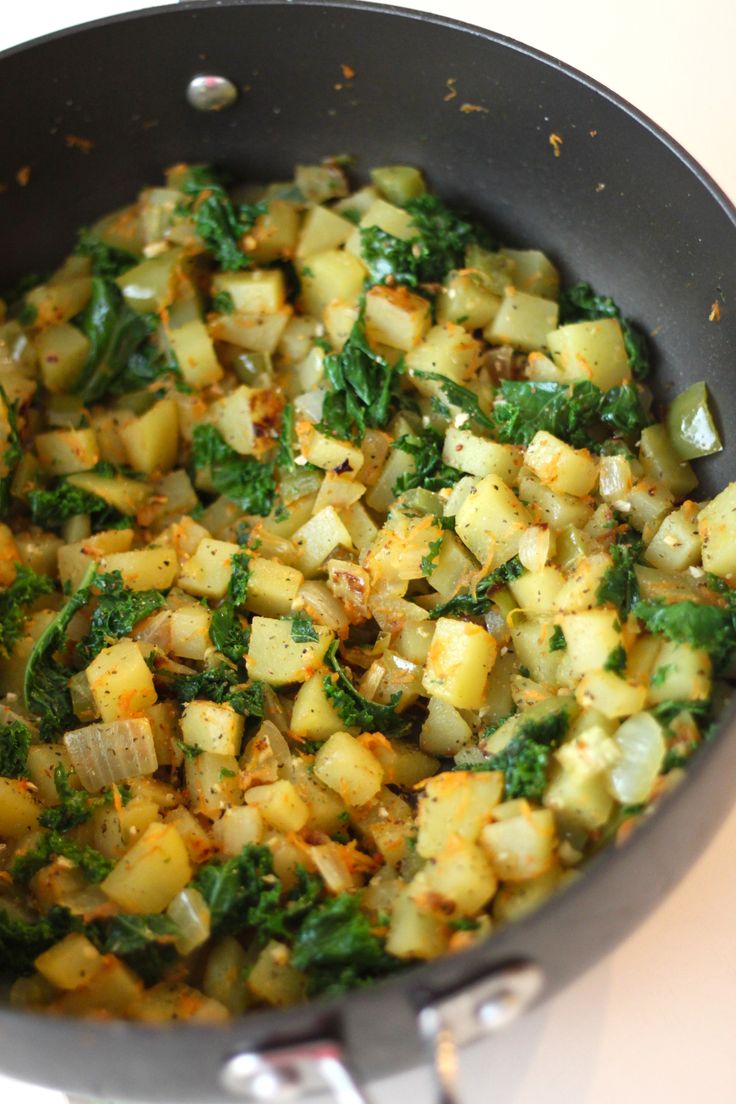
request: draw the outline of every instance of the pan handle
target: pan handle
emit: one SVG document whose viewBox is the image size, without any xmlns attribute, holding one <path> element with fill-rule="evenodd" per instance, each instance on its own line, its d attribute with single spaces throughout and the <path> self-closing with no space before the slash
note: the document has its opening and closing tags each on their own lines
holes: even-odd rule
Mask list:
<svg viewBox="0 0 736 1104">
<path fill-rule="evenodd" d="M 357 1080 L 351 1073 L 343 1047 L 336 1040 L 320 1039 L 289 1047 L 272 1048 L 259 1052 L 239 1052 L 226 1059 L 220 1073 L 220 1084 L 229 1096 L 246 1104 L 284 1104 L 316 1094 L 329 1094 L 335 1104 L 368 1104 L 367 1098 Z"/>
<path fill-rule="evenodd" d="M 435 1104 L 462 1104 L 459 1089 L 460 1048 L 497 1032 L 517 1019 L 535 1002 L 543 987 L 543 975 L 538 965 L 528 960 L 517 960 L 498 968 L 491 974 L 452 995 L 436 999 L 422 1008 L 418 1016 L 418 1030 L 429 1052 L 437 1090 Z"/>
</svg>

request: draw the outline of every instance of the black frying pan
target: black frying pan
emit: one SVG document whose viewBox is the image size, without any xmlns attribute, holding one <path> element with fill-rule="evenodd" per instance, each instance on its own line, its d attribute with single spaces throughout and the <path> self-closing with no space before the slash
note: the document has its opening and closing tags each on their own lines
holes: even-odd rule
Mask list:
<svg viewBox="0 0 736 1104">
<path fill-rule="evenodd" d="M 658 393 L 662 395 L 704 378 L 715 396 L 726 433 L 726 451 L 698 465 L 705 493 L 714 492 L 734 475 L 732 427 L 736 420 L 736 311 L 724 310 L 720 325 L 708 321 L 709 308 L 719 291 L 727 305 L 736 301 L 736 215 L 712 181 L 665 135 L 610 93 L 558 63 L 486 32 L 437 18 L 350 3 L 314 3 L 309 0 L 228 0 L 215 6 L 194 2 L 107 20 L 7 52 L 0 58 L 0 177 L 9 187 L 0 197 L 1 284 L 54 261 L 73 243 L 73 231 L 160 178 L 161 169 L 177 160 L 215 161 L 247 179 L 288 178 L 294 163 L 340 152 L 358 154 L 362 167 L 399 161 L 423 166 L 435 191 L 485 218 L 509 244 L 538 246 L 560 263 L 565 277 L 589 279 L 656 335 Z M 733 799 L 736 746 L 732 709 L 718 738 L 699 754 L 682 786 L 623 848 L 604 854 L 581 880 L 533 915 L 468 952 L 421 966 L 363 992 L 282 1011 L 256 1012 L 227 1027 L 205 1028 L 69 1021 L 0 1011 L 0 1067 L 10 1075 L 89 1095 L 118 1099 L 223 1100 L 235 1098 L 280 1102 L 288 1089 L 328 1082 L 347 1101 L 356 1099 L 355 1085 L 426 1061 L 426 1041 L 446 1040 L 450 1028 L 460 1043 L 501 1025 L 541 993 L 549 995 L 602 955 L 638 923 L 694 860 Z M 224 75 L 246 88 L 232 107 L 217 113 L 197 113 L 184 99 L 188 82 L 197 73 Z M 564 138 L 557 158 L 549 141 L 551 130 Z M 29 184 L 19 187 L 15 173 L 29 166 Z M 448 100 L 448 78 L 456 78 L 457 97 Z M 95 143 L 88 154 L 69 135 Z M 356 72 L 346 83 L 342 63 Z"/>
</svg>

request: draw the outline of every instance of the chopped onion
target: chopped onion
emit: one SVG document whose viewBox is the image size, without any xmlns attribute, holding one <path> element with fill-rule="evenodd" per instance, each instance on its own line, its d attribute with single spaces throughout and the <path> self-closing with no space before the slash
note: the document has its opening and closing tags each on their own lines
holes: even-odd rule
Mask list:
<svg viewBox="0 0 736 1104">
<path fill-rule="evenodd" d="M 314 621 L 330 629 L 339 635 L 346 633 L 349 627 L 349 620 L 341 603 L 330 590 L 326 583 L 314 580 L 310 580 L 303 583 L 294 602 L 294 608 L 304 609 Z"/>
<path fill-rule="evenodd" d="M 211 928 L 211 917 L 210 910 L 202 896 L 197 889 L 191 887 L 183 890 L 176 895 L 167 909 L 167 915 L 178 928 L 178 934 L 174 940 L 177 951 L 183 955 L 187 955 L 207 941 Z"/>
<path fill-rule="evenodd" d="M 80 671 L 69 680 L 69 687 L 74 714 L 81 721 L 92 721 L 99 715 L 98 710 L 91 691 L 86 671 Z"/>
<path fill-rule="evenodd" d="M 655 718 L 649 713 L 640 713 L 629 717 L 617 730 L 613 738 L 622 753 L 610 769 L 609 778 L 612 792 L 621 804 L 636 804 L 646 801 L 649 797 L 665 756 L 666 744 L 662 728 Z"/>
<path fill-rule="evenodd" d="M 105 724 L 93 724 L 86 727 L 68 732 L 63 738 L 74 768 L 84 788 L 90 792 L 96 792 L 103 788 L 130 778 L 154 773 L 158 765 L 150 722 L 147 718 L 137 718 L 117 721 Z"/>
<path fill-rule="evenodd" d="M 509 639 L 510 635 L 509 628 L 505 618 L 498 609 L 492 608 L 484 615 L 484 620 L 487 632 L 491 635 L 498 641 L 505 641 Z"/>
<path fill-rule="evenodd" d="M 624 456 L 604 456 L 600 458 L 599 479 L 599 489 L 601 497 L 608 502 L 613 502 L 625 498 L 631 490 L 633 485 L 633 478 L 630 464 Z"/>
<path fill-rule="evenodd" d="M 549 558 L 551 547 L 551 531 L 547 525 L 531 525 L 521 535 L 518 554 L 520 561 L 527 571 L 536 572 L 541 571 Z"/>
<path fill-rule="evenodd" d="M 290 712 L 287 714 L 284 703 L 270 686 L 264 686 L 264 719 L 269 721 L 277 728 L 280 733 L 285 734 L 289 732 L 290 726 Z"/>
<path fill-rule="evenodd" d="M 352 873 L 344 860 L 341 846 L 331 841 L 326 844 L 309 846 L 309 853 L 328 890 L 335 894 L 345 892 L 355 888 L 356 884 Z"/>
<path fill-rule="evenodd" d="M 284 736 L 277 726 L 271 720 L 264 720 L 256 734 L 256 738 L 267 740 L 278 765 L 280 777 L 290 778 L 291 756 L 291 750 Z"/>
<path fill-rule="evenodd" d="M 322 388 L 317 389 L 298 395 L 294 400 L 294 409 L 297 416 L 303 417 L 316 424 L 321 421 L 326 393 Z"/>
<path fill-rule="evenodd" d="M 158 647 L 165 652 L 169 652 L 172 648 L 172 637 L 171 614 L 170 610 L 163 609 L 144 619 L 136 628 L 132 638 L 142 641 L 147 642 Z"/>
</svg>

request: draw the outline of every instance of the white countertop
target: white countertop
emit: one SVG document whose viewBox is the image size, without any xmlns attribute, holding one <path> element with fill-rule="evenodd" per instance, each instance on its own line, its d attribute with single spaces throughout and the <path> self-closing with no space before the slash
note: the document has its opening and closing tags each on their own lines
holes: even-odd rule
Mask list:
<svg viewBox="0 0 736 1104">
<path fill-rule="evenodd" d="M 493 1041 L 465 1053 L 461 1064 L 465 1104 L 640 1104 L 662 1098 L 670 1104 L 733 1104 L 736 1100 L 736 1054 L 733 1007 L 736 996 L 736 808 L 684 881 L 628 940 L 568 989 Z M 601 81 L 647 113 L 694 155 L 736 201 L 736 130 L 733 119 L 736 7 L 731 0 L 712 0 L 706 5 L 686 0 L 622 0 L 599 6 L 584 0 L 533 0 L 495 5 L 489 0 L 393 0 L 400 6 L 447 15 L 485 26 L 557 56 Z M 52 6 L 49 0 L 23 0 L 23 4 L 7 4 L 0 25 L 0 48 L 60 27 L 146 5 L 130 0 L 66 0 Z M 414 1073 L 377 1083 L 372 1094 L 375 1104 L 393 1104 L 411 1098 L 430 1104 L 426 1075 Z M 0 1078 L 2 1104 L 60 1104 L 60 1095 Z"/>
</svg>

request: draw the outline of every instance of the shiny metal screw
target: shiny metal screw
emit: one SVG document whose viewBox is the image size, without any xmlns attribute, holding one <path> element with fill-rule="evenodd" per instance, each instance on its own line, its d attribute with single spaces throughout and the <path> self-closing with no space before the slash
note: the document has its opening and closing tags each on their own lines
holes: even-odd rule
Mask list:
<svg viewBox="0 0 736 1104">
<path fill-rule="evenodd" d="M 248 1053 L 235 1055 L 225 1061 L 220 1074 L 220 1082 L 223 1088 L 232 1095 L 253 1104 L 282 1104 L 296 1096 L 301 1086 L 302 1078 L 296 1069 L 287 1065 L 277 1066 L 270 1064 L 258 1055 Z"/>
<path fill-rule="evenodd" d="M 197 110 L 205 112 L 222 110 L 231 106 L 236 100 L 238 96 L 238 90 L 235 84 L 227 78 L 216 75 L 200 75 L 192 78 L 187 87 L 186 97 L 189 104 Z"/>
<path fill-rule="evenodd" d="M 497 976 L 498 988 L 479 1003 L 475 1010 L 475 1016 L 478 1023 L 488 1032 L 494 1032 L 505 1027 L 524 1013 L 537 997 L 543 986 L 543 975 L 538 966 L 530 961 L 516 964 L 513 968 L 499 971 Z"/>
</svg>

